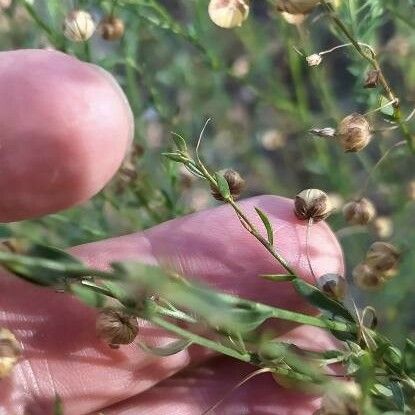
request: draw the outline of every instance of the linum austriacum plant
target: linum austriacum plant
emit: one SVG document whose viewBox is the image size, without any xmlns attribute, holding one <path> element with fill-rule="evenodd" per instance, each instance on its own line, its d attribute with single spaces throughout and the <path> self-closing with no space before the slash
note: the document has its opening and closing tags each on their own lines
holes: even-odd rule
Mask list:
<svg viewBox="0 0 415 415">
<path fill-rule="evenodd" d="M 32 282 L 72 293 L 89 304 L 101 309 L 97 322 L 97 332 L 112 348 L 135 341 L 147 352 L 162 356 L 176 353 L 195 343 L 217 352 L 252 364 L 256 369 L 237 386 L 262 373 L 271 372 L 278 383 L 296 385 L 316 392 L 316 384 L 324 396 L 320 415 L 380 414 L 411 414 L 415 407 L 415 344 L 408 338 L 404 351 L 400 350 L 376 331 L 376 313 L 370 306 L 359 312 L 352 299 L 347 295 L 346 282 L 340 275 L 315 275 L 316 286 L 304 282 L 280 254 L 271 223 L 264 212 L 256 210 L 266 232 L 253 225 L 236 201 L 243 186 L 243 180 L 236 171 L 212 172 L 198 156 L 203 130 L 193 157 L 187 143 L 180 135 L 173 135 L 178 150 L 164 155 L 185 166 L 192 174 L 206 181 L 214 197 L 233 208 L 242 225 L 285 270 L 284 274 L 261 276 L 279 283 L 289 283 L 303 297 L 323 312 L 317 316 L 306 315 L 227 295 L 196 284 L 168 270 L 132 263 L 114 263 L 109 271 L 102 271 L 89 268 L 71 256 L 55 248 L 37 246 L 21 249 L 9 244 L 10 252 L 0 252 L 0 263 L 15 274 Z M 375 132 L 366 115 L 393 108 L 389 118 L 391 129 L 399 130 L 405 140 L 389 149 L 373 168 L 377 169 L 393 148 L 406 145 L 412 151 L 415 145 L 407 124 L 412 114 L 405 118 L 402 114 L 400 103 L 383 73 L 373 48 L 356 40 L 335 13 L 334 4 L 324 0 L 280 0 L 277 5 L 287 19 L 301 18 L 320 4 L 349 42 L 305 57 L 310 66 L 319 66 L 327 54 L 352 46 L 371 67 L 364 87 L 382 89 L 380 106 L 366 114 L 348 114 L 336 128 L 316 128 L 311 131 L 314 135 L 335 140 L 348 152 L 362 151 L 373 138 Z M 326 329 L 343 342 L 341 348 L 320 353 L 302 350 L 273 338 L 272 333 L 261 333 L 258 328 L 269 319 L 284 320 Z M 394 246 L 385 242 L 376 242 L 370 248 L 364 260 L 353 272 L 354 282 L 363 289 L 377 289 L 396 274 L 400 253 Z M 313 223 L 327 218 L 331 210 L 327 195 L 319 189 L 307 189 L 296 196 L 294 214 L 307 225 L 307 240 L 312 237 Z M 249 18 L 249 2 L 245 0 L 210 0 L 208 12 L 214 23 L 225 28 L 237 27 Z M 344 217 L 351 225 L 366 225 L 375 218 L 376 210 L 372 202 L 364 197 L 374 170 L 372 170 L 359 195 L 344 207 Z M 83 42 L 92 36 L 96 26 L 89 14 L 80 10 L 69 14 L 65 22 L 65 36 L 72 41 Z M 178 340 L 165 347 L 153 348 L 140 341 L 137 318 L 144 319 L 177 335 Z M 2 330 L 0 334 L 0 377 L 7 376 L 21 353 L 18 342 L 12 333 Z M 100 23 L 102 38 L 111 40 L 122 36 L 125 26 L 111 14 Z M 344 370 L 342 375 L 330 376 L 325 369 L 339 362 Z M 105 307 L 107 296 L 116 301 L 115 306 Z M 200 326 L 206 330 L 201 335 Z M 215 408 L 207 408 L 206 414 Z M 313 275 L 312 264 L 308 264 Z"/>
</svg>

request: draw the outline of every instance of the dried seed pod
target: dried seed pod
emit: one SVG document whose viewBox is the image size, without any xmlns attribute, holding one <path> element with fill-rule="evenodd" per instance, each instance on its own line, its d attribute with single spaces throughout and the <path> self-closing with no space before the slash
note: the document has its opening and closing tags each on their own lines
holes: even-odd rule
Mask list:
<svg viewBox="0 0 415 415">
<path fill-rule="evenodd" d="M 382 242 L 376 242 L 371 245 L 366 256 L 365 262 L 371 267 L 375 270 L 383 273 L 391 270 L 396 269 L 400 259 L 400 253 L 398 249 L 390 243 Z"/>
<path fill-rule="evenodd" d="M 364 83 L 364 88 L 375 88 L 379 85 L 380 71 L 378 70 L 370 70 L 367 74 L 366 79 Z"/>
<path fill-rule="evenodd" d="M 245 181 L 238 172 L 232 169 L 227 169 L 223 174 L 223 176 L 227 182 L 230 190 L 231 195 L 235 198 L 239 197 L 241 193 L 245 187 Z M 222 201 L 223 199 L 217 189 L 212 189 L 212 196 L 216 199 Z"/>
<path fill-rule="evenodd" d="M 322 56 L 319 54 L 313 54 L 311 55 L 306 57 L 306 59 L 308 66 L 319 66 L 322 61 Z"/>
<path fill-rule="evenodd" d="M 345 152 L 358 152 L 367 146 L 371 139 L 371 128 L 369 123 L 364 116 L 356 113 L 354 113 L 346 117 L 340 122 L 336 131 L 336 134 L 340 141 L 340 143 Z"/>
<path fill-rule="evenodd" d="M 122 344 L 131 344 L 135 339 L 139 331 L 137 318 L 127 313 L 122 309 L 110 308 L 105 308 L 100 311 L 97 317 L 96 326 L 97 335 L 106 342 L 113 348 L 117 348 Z"/>
<path fill-rule="evenodd" d="M 301 220 L 306 220 L 313 219 L 314 223 L 325 219 L 331 214 L 332 208 L 328 197 L 326 193 L 318 189 L 306 189 L 301 192 L 295 197 L 294 206 L 294 212 L 297 218 Z"/>
<path fill-rule="evenodd" d="M 346 204 L 343 208 L 343 214 L 347 222 L 352 225 L 365 225 L 372 221 L 376 215 L 376 211 L 375 207 L 371 201 L 366 198 L 361 198 L 361 199 L 350 202 Z"/>
<path fill-rule="evenodd" d="M 339 275 L 334 273 L 329 273 L 322 276 L 318 278 L 317 282 L 320 289 L 322 291 L 330 297 L 336 300 L 341 300 L 345 298 L 347 290 L 347 285 L 345 279 Z"/>
<path fill-rule="evenodd" d="M 388 239 L 393 235 L 394 227 L 391 218 L 385 216 L 381 216 L 376 218 L 373 222 L 373 228 L 378 238 L 383 239 Z"/>
<path fill-rule="evenodd" d="M 112 15 L 104 17 L 101 21 L 99 25 L 99 31 L 102 38 L 109 41 L 114 41 L 118 40 L 122 38 L 124 34 L 125 28 L 123 20 L 119 18 Z"/>
<path fill-rule="evenodd" d="M 211 19 L 217 26 L 228 29 L 237 27 L 241 26 L 244 21 L 248 18 L 249 12 L 249 4 L 248 0 L 211 0 L 209 4 L 208 11 L 209 15 Z"/>
<path fill-rule="evenodd" d="M 87 12 L 83 10 L 74 10 L 69 13 L 66 17 L 64 21 L 63 28 L 65 37 L 70 40 L 76 42 L 83 42 L 91 38 L 95 31 L 95 24 L 93 19 L 91 15 Z"/>
<path fill-rule="evenodd" d="M 288 13 L 283 11 L 282 10 L 281 15 L 287 23 L 295 25 L 301 25 L 305 20 L 307 16 L 308 15 L 302 14 L 296 14 Z"/>
<path fill-rule="evenodd" d="M 357 287 L 363 290 L 372 291 L 379 289 L 383 286 L 384 281 L 380 273 L 375 270 L 369 265 L 363 262 L 356 266 L 353 271 L 353 279 Z"/>
<path fill-rule="evenodd" d="M 21 346 L 14 335 L 10 330 L 4 328 L 0 328 L 0 380 L 8 376 L 11 372 L 22 352 Z"/>
<path fill-rule="evenodd" d="M 320 2 L 320 0 L 279 0 L 277 6 L 278 10 L 282 12 L 286 12 L 292 14 L 307 14 L 311 12 Z"/>
</svg>

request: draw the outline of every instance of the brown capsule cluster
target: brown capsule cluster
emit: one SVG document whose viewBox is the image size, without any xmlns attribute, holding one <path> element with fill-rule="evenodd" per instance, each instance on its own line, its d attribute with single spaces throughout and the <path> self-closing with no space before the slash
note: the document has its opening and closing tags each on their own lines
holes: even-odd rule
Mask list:
<svg viewBox="0 0 415 415">
<path fill-rule="evenodd" d="M 10 375 L 11 372 L 18 360 L 21 355 L 22 351 L 21 347 L 14 334 L 9 330 L 5 328 L 0 328 L 0 380 Z"/>
<path fill-rule="evenodd" d="M 235 170 L 231 169 L 227 169 L 223 174 L 223 176 L 227 182 L 230 190 L 231 196 L 234 198 L 238 198 L 245 187 L 245 181 L 239 173 Z M 212 187 L 211 191 L 212 195 L 216 200 L 223 201 L 222 197 L 218 190 Z"/>
<path fill-rule="evenodd" d="M 322 291 L 328 296 L 338 301 L 340 301 L 344 299 L 346 295 L 347 291 L 347 284 L 344 278 L 337 274 L 333 273 L 328 273 L 320 277 L 317 281 L 318 287 Z"/>
<path fill-rule="evenodd" d="M 115 41 L 119 40 L 123 37 L 125 29 L 123 20 L 113 15 L 110 15 L 103 18 L 99 24 L 99 32 L 101 36 L 104 40 L 111 41 Z"/>
<path fill-rule="evenodd" d="M 386 281 L 391 279 L 396 275 L 400 258 L 400 251 L 390 243 L 382 242 L 376 242 L 371 245 L 364 261 L 355 267 L 353 271 L 353 276 L 355 284 L 360 288 L 364 290 L 375 290 L 381 288 Z"/>
<path fill-rule="evenodd" d="M 139 330 L 137 318 L 125 312 L 124 310 L 115 308 L 103 308 L 98 314 L 96 322 L 96 330 L 98 337 L 105 341 L 111 348 L 117 348 L 121 345 L 130 344 L 135 340 Z"/>
<path fill-rule="evenodd" d="M 308 220 L 313 219 L 313 222 L 318 222 L 327 218 L 330 214 L 332 210 L 329 198 L 327 194 L 321 190 L 317 189 L 306 189 L 301 192 L 295 197 L 294 204 L 294 212 L 297 218 L 301 220 Z"/>
<path fill-rule="evenodd" d="M 208 11 L 210 19 L 219 27 L 228 29 L 237 27 L 241 26 L 244 21 L 248 18 L 249 12 L 249 0 L 211 0 L 208 7 Z"/>
<path fill-rule="evenodd" d="M 351 225 L 365 225 L 371 222 L 375 218 L 376 214 L 376 208 L 370 200 L 366 198 L 362 198 L 357 200 L 349 202 L 343 208 L 343 214 L 347 222 Z"/>
<path fill-rule="evenodd" d="M 339 124 L 336 131 L 336 135 L 341 145 L 345 152 L 356 152 L 360 151 L 368 145 L 371 139 L 371 128 L 369 123 L 364 116 L 357 113 L 353 113 L 342 120 Z"/>
</svg>

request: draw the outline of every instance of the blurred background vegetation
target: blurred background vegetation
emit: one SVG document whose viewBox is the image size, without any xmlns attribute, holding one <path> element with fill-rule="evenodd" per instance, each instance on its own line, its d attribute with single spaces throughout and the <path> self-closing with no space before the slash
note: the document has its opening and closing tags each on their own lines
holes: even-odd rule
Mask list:
<svg viewBox="0 0 415 415">
<path fill-rule="evenodd" d="M 205 188 L 176 165 L 163 159 L 161 153 L 171 147 L 171 130 L 195 141 L 207 117 L 211 117 L 203 150 L 206 161 L 215 168 L 231 167 L 240 171 L 247 181 L 245 196 L 270 193 L 292 197 L 303 188 L 316 187 L 328 192 L 338 207 L 357 195 L 371 168 L 387 150 L 401 139 L 397 131 L 378 132 L 369 147 L 359 154 L 345 154 L 339 146 L 329 140 L 312 137 L 308 132 L 311 127 L 335 127 L 337 122 L 351 112 L 365 113 L 379 106 L 379 91 L 362 88 L 368 68 L 352 48 L 344 48 L 325 56 L 319 67 L 308 67 L 305 56 L 345 43 L 344 37 L 333 29 L 322 8 L 318 8 L 300 25 L 289 24 L 277 10 L 274 0 L 252 0 L 250 17 L 240 29 L 228 30 L 220 29 L 211 22 L 207 12 L 208 0 L 117 0 L 114 14 L 123 20 L 126 28 L 124 38 L 114 42 L 105 41 L 96 33 L 88 42 L 79 44 L 65 40 L 61 25 L 68 12 L 75 9 L 88 10 L 97 22 L 112 10 L 115 2 L 94 0 L 76 1 L 46 0 L 18 1 L 0 0 L 0 49 L 35 48 L 56 48 L 103 67 L 111 72 L 125 90 L 135 114 L 136 128 L 134 149 L 111 184 L 90 202 L 70 210 L 38 219 L 0 226 L 0 238 L 22 237 L 63 247 L 132 232 L 216 203 Z M 347 228 L 340 209 L 330 219 L 330 224 L 338 234 L 345 251 L 348 273 L 363 258 L 370 243 L 382 237 L 400 246 L 405 253 L 399 275 L 380 292 L 365 294 L 359 301 L 376 305 L 385 331 L 396 339 L 403 339 L 414 329 L 415 286 L 414 282 L 415 204 L 407 189 L 415 178 L 414 158 L 405 147 L 392 151 L 370 182 L 368 197 L 375 202 L 380 216 L 388 218 L 383 223 L 392 224 L 392 230 L 376 226 Z M 415 8 L 413 0 L 343 0 L 336 10 L 358 40 L 372 45 L 378 52 L 386 74 L 401 100 L 405 114 L 410 114 L 415 104 Z M 370 117 L 377 130 L 389 126 L 378 113 Z"/>
</svg>

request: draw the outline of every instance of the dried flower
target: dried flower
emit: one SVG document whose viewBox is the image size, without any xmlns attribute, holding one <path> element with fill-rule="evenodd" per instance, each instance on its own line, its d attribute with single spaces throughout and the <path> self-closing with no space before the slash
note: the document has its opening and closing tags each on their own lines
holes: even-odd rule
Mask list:
<svg viewBox="0 0 415 415">
<path fill-rule="evenodd" d="M 375 69 L 371 70 L 367 73 L 366 79 L 364 83 L 364 88 L 376 88 L 379 84 L 380 71 L 378 70 L 373 70 Z"/>
<path fill-rule="evenodd" d="M 218 26 L 224 28 L 232 28 L 240 26 L 247 18 L 249 14 L 249 5 L 248 0 L 211 0 L 209 4 L 208 11 L 210 17 L 213 22 Z"/>
<path fill-rule="evenodd" d="M 104 17 L 101 21 L 99 25 L 99 30 L 101 35 L 103 39 L 110 41 L 114 41 L 118 40 L 122 38 L 124 34 L 125 28 L 123 20 L 119 18 L 112 15 Z"/>
<path fill-rule="evenodd" d="M 223 173 L 223 177 L 224 177 L 228 184 L 231 195 L 235 198 L 239 197 L 241 193 L 245 187 L 245 181 L 238 172 L 232 169 L 228 169 Z M 223 199 L 217 189 L 212 189 L 212 196 L 216 199 L 222 201 Z"/>
<path fill-rule="evenodd" d="M 306 57 L 306 60 L 309 66 L 319 66 L 322 61 L 322 56 L 319 54 L 313 54 L 311 55 Z"/>
<path fill-rule="evenodd" d="M 311 12 L 320 2 L 320 0 L 279 0 L 277 7 L 279 11 L 284 12 L 292 14 L 306 14 Z"/>
<path fill-rule="evenodd" d="M 393 234 L 394 229 L 392 220 L 388 217 L 384 216 L 381 216 L 376 218 L 373 222 L 373 228 L 378 238 L 383 239 L 389 239 Z"/>
<path fill-rule="evenodd" d="M 65 37 L 72 41 L 77 42 L 83 42 L 91 38 L 94 33 L 95 29 L 95 24 L 91 16 L 88 12 L 81 10 L 74 10 L 67 15 L 64 21 L 63 28 Z"/>
<path fill-rule="evenodd" d="M 347 222 L 352 225 L 366 225 L 374 219 L 376 215 L 376 211 L 375 207 L 371 201 L 365 198 L 361 198 L 360 200 L 356 200 L 348 203 L 344 206 L 343 210 L 343 214 Z"/>
<path fill-rule="evenodd" d="M 360 289 L 370 291 L 376 290 L 382 287 L 384 281 L 381 274 L 377 272 L 368 264 L 363 262 L 356 266 L 353 271 L 353 279 L 355 283 Z"/>
<path fill-rule="evenodd" d="M 136 317 L 132 316 L 121 309 L 111 308 L 105 308 L 99 312 L 96 323 L 96 330 L 99 337 L 109 344 L 110 347 L 115 348 L 122 344 L 129 344 L 133 342 L 139 332 L 138 323 Z"/>
<path fill-rule="evenodd" d="M 347 285 L 345 279 L 339 275 L 334 273 L 329 273 L 322 276 L 318 278 L 317 282 L 320 289 L 322 291 L 330 297 L 337 300 L 341 300 L 345 298 L 347 290 Z"/>
<path fill-rule="evenodd" d="M 357 152 L 361 150 L 366 147 L 369 143 L 371 138 L 371 130 L 370 125 L 364 116 L 356 113 L 354 113 L 346 117 L 342 120 L 338 126 L 336 133 L 345 152 Z"/>
<path fill-rule="evenodd" d="M 14 335 L 10 330 L 4 328 L 0 328 L 0 380 L 6 377 L 10 374 L 22 352 L 21 346 Z"/>
<path fill-rule="evenodd" d="M 375 242 L 370 247 L 366 257 L 365 262 L 375 270 L 379 272 L 386 272 L 396 268 L 400 259 L 400 254 L 399 250 L 390 243 L 382 242 Z"/>
<path fill-rule="evenodd" d="M 295 204 L 294 212 L 297 218 L 301 220 L 305 220 L 312 219 L 316 222 L 326 219 L 330 214 L 332 210 L 329 199 L 326 193 L 318 189 L 306 189 L 299 193 L 295 198 L 294 206 Z"/>
</svg>

